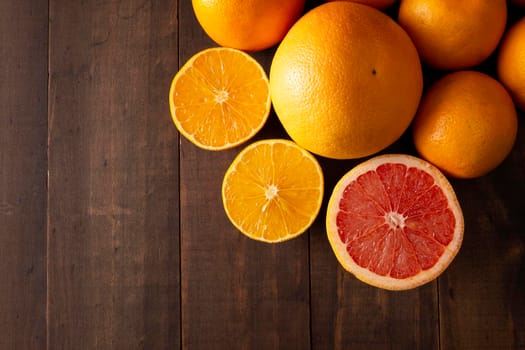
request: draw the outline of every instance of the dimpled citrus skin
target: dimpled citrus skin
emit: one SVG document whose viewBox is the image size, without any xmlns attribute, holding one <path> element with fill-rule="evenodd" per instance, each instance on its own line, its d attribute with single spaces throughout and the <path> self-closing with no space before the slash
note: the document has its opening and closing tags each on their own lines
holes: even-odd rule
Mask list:
<svg viewBox="0 0 525 350">
<path fill-rule="evenodd" d="M 386 8 L 394 4 L 397 0 L 343 0 L 345 1 L 349 1 L 363 4 L 371 6 L 381 10 Z M 333 1 L 337 1 L 335 0 L 326 0 L 326 2 Z"/>
<path fill-rule="evenodd" d="M 476 0 L 401 0 L 397 22 L 408 32 L 414 42 L 423 61 L 432 66 L 439 69 L 450 70 L 472 67 L 482 62 L 495 50 L 504 31 L 507 17 L 506 0 L 488 0 L 484 1 Z"/>
<path fill-rule="evenodd" d="M 304 8 L 305 0 L 192 0 L 193 8 L 198 21 L 210 38 L 220 45 L 248 51 L 257 51 L 265 49 L 278 43 L 301 14 Z"/>
<path fill-rule="evenodd" d="M 407 128 L 415 115 L 422 91 L 422 72 L 417 52 L 407 34 L 390 18 L 374 8 L 356 3 L 339 1 L 326 3 L 312 10 L 300 19 L 290 30 L 277 49 L 270 70 L 270 87 L 274 109 L 286 131 L 295 142 L 314 153 L 330 158 L 341 159 L 360 158 L 377 152 L 387 147 L 399 138 Z"/>
<path fill-rule="evenodd" d="M 498 76 L 499 80 L 503 83 L 512 96 L 517 105 L 521 110 L 525 111 L 525 18 L 522 18 L 509 29 L 502 42 L 499 51 L 497 63 Z"/>
<path fill-rule="evenodd" d="M 473 71 L 460 71 L 447 75 L 432 85 L 422 98 L 421 104 L 413 124 L 413 135 L 416 148 L 421 156 L 438 167 L 447 175 L 460 178 L 473 178 L 481 176 L 496 168 L 506 157 L 511 151 L 517 135 L 517 114 L 511 98 L 505 89 L 499 82 L 485 74 Z"/>
</svg>

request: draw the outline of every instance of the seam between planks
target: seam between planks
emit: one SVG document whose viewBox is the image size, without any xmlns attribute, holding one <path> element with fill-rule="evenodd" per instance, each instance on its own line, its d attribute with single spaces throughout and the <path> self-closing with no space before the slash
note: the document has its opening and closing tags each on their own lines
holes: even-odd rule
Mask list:
<svg viewBox="0 0 525 350">
<path fill-rule="evenodd" d="M 312 274 L 311 251 L 311 239 L 312 231 L 313 230 L 309 229 L 308 234 L 308 250 L 307 254 L 308 270 L 308 301 L 309 321 L 309 325 L 308 329 L 309 333 L 309 348 L 312 349 L 313 347 L 313 327 L 312 294 Z"/>
<path fill-rule="evenodd" d="M 441 328 L 442 330 L 441 323 L 441 315 L 440 294 L 440 278 L 437 278 L 436 283 L 436 290 L 437 296 L 436 294 L 437 308 L 437 331 L 438 335 L 437 340 L 438 350 L 441 350 L 441 341 L 442 337 Z"/>
<path fill-rule="evenodd" d="M 177 151 L 178 155 L 177 164 L 178 169 L 177 173 L 178 197 L 178 246 L 179 252 L 178 256 L 179 260 L 179 349 L 183 350 L 183 300 L 182 285 L 183 281 L 182 274 L 182 235 L 181 214 L 182 210 L 181 201 L 181 156 L 180 136 L 178 132 L 176 134 Z M 181 1 L 177 1 L 176 9 L 177 8 L 176 14 L 177 26 L 176 44 L 177 48 L 177 70 L 180 65 L 180 23 Z"/>
<path fill-rule="evenodd" d="M 46 349 L 50 349 L 50 338 L 49 315 L 49 299 L 50 295 L 49 290 L 49 277 L 50 263 L 49 259 L 50 235 L 50 205 L 49 207 L 50 191 L 50 144 L 52 120 L 51 99 L 50 93 L 51 87 L 51 59 L 50 61 L 51 53 L 51 15 L 50 11 L 51 7 L 51 0 L 47 0 L 47 5 L 47 130 L 46 153 L 46 203 L 46 223 L 45 227 L 46 243 L 45 249 L 46 255 L 45 259 L 46 263 L 46 284 L 45 289 L 46 293 L 45 320 Z"/>
</svg>

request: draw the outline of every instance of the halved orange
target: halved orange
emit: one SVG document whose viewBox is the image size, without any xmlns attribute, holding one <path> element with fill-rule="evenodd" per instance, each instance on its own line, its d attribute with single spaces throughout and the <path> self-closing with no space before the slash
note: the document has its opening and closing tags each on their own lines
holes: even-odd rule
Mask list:
<svg viewBox="0 0 525 350">
<path fill-rule="evenodd" d="M 245 142 L 255 135 L 264 125 L 268 117 L 271 105 L 268 79 L 264 70 L 256 60 L 244 52 L 235 49 L 218 47 L 204 50 L 191 57 L 178 72 L 173 79 L 170 90 L 169 97 L 171 116 L 179 132 L 191 142 L 197 146 L 208 150 L 221 150 L 235 147 Z"/>
<path fill-rule="evenodd" d="M 311 225 L 319 213 L 323 197 L 324 183 L 321 167 L 315 158 L 308 152 L 291 141 L 278 139 L 257 141 L 243 149 L 234 160 L 228 169 L 224 177 L 222 187 L 222 196 L 224 208 L 228 217 L 235 227 L 248 237 L 257 240 L 268 242 L 279 242 L 293 238 L 305 232 Z"/>
<path fill-rule="evenodd" d="M 398 154 L 377 156 L 358 165 L 341 178 L 334 190 L 328 203 L 326 223 L 328 238 L 336 256 L 343 267 L 361 280 L 373 286 L 391 290 L 402 290 L 414 288 L 437 278 L 450 265 L 460 248 L 463 237 L 464 223 L 462 211 L 456 196 L 448 180 L 436 167 L 425 161 L 416 157 Z"/>
</svg>

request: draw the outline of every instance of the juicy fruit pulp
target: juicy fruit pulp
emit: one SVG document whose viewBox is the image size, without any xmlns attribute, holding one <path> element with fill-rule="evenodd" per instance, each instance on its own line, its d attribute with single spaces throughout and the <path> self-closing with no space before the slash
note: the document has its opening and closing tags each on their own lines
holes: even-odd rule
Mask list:
<svg viewBox="0 0 525 350">
<path fill-rule="evenodd" d="M 463 220 L 462 213 L 452 188 L 444 176 L 430 164 L 420 159 L 405 155 L 388 155 L 374 158 L 356 167 L 343 177 L 334 190 L 328 206 L 327 229 L 329 240 L 341 264 L 358 278 L 373 285 L 387 289 L 409 289 L 427 282 L 437 277 L 453 259 L 461 245 L 463 233 Z"/>
<path fill-rule="evenodd" d="M 198 53 L 188 60 L 175 76 L 172 83 L 169 98 L 172 119 L 180 133 L 197 146 L 210 150 L 220 150 L 234 147 L 248 140 L 262 128 L 268 117 L 271 105 L 268 78 L 259 63 L 242 51 L 226 48 L 211 48 Z"/>
<path fill-rule="evenodd" d="M 295 142 L 312 152 L 326 157 L 338 159 L 359 158 L 375 153 L 388 146 L 399 138 L 409 125 L 416 112 L 423 86 L 421 67 L 416 49 L 403 29 L 390 18 L 378 10 L 368 6 L 351 2 L 337 1 L 325 3 L 313 9 L 296 22 L 282 41 L 275 54 L 271 65 L 270 78 L 272 100 L 275 111 L 286 131 Z"/>
<path fill-rule="evenodd" d="M 310 154 L 291 141 L 274 139 L 259 141 L 248 146 L 235 158 L 225 175 L 222 188 L 222 197 L 225 210 L 231 222 L 243 233 L 253 239 L 269 242 L 278 242 L 293 238 L 304 232 L 312 224 L 320 209 L 323 195 L 323 178 L 321 169 L 316 159 Z"/>
</svg>

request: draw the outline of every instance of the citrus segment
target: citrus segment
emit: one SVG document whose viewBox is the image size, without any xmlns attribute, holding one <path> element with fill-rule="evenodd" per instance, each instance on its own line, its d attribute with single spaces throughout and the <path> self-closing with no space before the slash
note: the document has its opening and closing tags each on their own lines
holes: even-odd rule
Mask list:
<svg viewBox="0 0 525 350">
<path fill-rule="evenodd" d="M 306 231 L 308 227 L 312 224 L 320 209 L 323 195 L 323 178 L 322 171 L 316 159 L 306 151 L 290 141 L 273 139 L 260 141 L 247 146 L 234 160 L 225 174 L 222 187 L 222 197 L 225 210 L 228 217 L 235 227 L 252 239 L 269 242 L 279 242 L 295 237 Z"/>
<path fill-rule="evenodd" d="M 234 147 L 246 141 L 252 137 L 262 128 L 268 117 L 271 103 L 270 99 L 268 78 L 259 63 L 242 51 L 228 48 L 212 48 L 201 51 L 188 60 L 175 76 L 171 85 L 169 99 L 172 118 L 179 132 L 190 141 L 199 147 L 210 150 L 220 150 Z"/>
<path fill-rule="evenodd" d="M 345 269 L 352 273 L 359 279 L 372 285 L 386 289 L 396 290 L 413 288 L 435 279 L 451 262 L 461 246 L 464 226 L 462 212 L 452 187 L 438 169 L 421 159 L 406 155 L 383 155 L 371 159 L 360 164 L 343 176 L 336 186 L 330 198 L 327 210 L 327 232 L 330 243 L 339 261 Z"/>
</svg>

